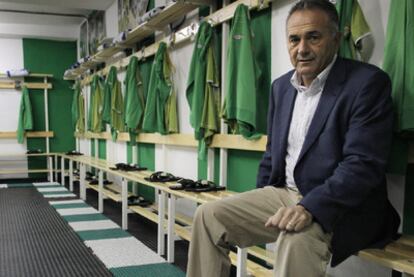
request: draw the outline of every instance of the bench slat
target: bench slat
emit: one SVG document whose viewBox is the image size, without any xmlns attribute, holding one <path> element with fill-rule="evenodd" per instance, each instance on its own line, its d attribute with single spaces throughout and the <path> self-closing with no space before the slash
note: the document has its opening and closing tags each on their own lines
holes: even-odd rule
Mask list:
<svg viewBox="0 0 414 277">
<path fill-rule="evenodd" d="M 414 248 L 413 246 L 407 245 L 400 243 L 398 241 L 389 244 L 386 246 L 385 251 L 399 255 L 404 256 L 410 259 L 410 258 L 414 260 Z"/>
<path fill-rule="evenodd" d="M 368 249 L 361 251 L 359 251 L 358 256 L 362 258 L 376 263 L 386 267 L 391 268 L 398 271 L 410 274 L 414 274 L 414 262 L 412 259 L 408 259 L 407 257 L 388 252 L 380 249 Z"/>
</svg>

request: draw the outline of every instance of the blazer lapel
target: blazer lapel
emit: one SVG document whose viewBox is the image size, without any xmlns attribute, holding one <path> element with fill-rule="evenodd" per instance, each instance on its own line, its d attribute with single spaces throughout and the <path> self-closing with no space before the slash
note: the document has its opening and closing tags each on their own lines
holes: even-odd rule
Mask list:
<svg viewBox="0 0 414 277">
<path fill-rule="evenodd" d="M 299 156 L 297 161 L 297 165 L 302 158 L 310 148 L 317 138 L 322 130 L 330 112 L 331 111 L 342 88 L 342 84 L 345 79 L 346 71 L 342 65 L 342 59 L 338 57 L 336 62 L 330 72 L 324 88 L 316 110 L 307 134 Z"/>
</svg>

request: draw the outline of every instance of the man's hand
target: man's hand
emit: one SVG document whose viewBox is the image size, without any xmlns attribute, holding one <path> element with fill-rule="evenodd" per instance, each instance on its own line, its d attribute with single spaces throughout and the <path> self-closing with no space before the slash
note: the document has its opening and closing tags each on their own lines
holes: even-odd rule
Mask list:
<svg viewBox="0 0 414 277">
<path fill-rule="evenodd" d="M 312 223 L 313 218 L 312 214 L 307 211 L 302 205 L 297 205 L 292 207 L 283 207 L 279 209 L 276 213 L 267 220 L 265 227 L 275 227 L 281 230 L 294 231 L 298 232 L 308 226 Z"/>
</svg>

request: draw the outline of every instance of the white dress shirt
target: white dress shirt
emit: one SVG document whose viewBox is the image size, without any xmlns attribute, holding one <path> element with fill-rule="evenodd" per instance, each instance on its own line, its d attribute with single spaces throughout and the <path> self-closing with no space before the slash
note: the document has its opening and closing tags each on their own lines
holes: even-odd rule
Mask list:
<svg viewBox="0 0 414 277">
<path fill-rule="evenodd" d="M 298 93 L 295 100 L 292 117 L 289 130 L 287 145 L 287 153 L 285 159 L 286 184 L 288 187 L 297 189 L 294 177 L 294 170 L 307 133 L 317 107 L 328 75 L 337 57 L 336 54 L 329 65 L 314 79 L 309 87 L 304 87 L 298 77 L 297 72 L 294 73 L 291 79 L 291 83 L 296 89 Z"/>
</svg>

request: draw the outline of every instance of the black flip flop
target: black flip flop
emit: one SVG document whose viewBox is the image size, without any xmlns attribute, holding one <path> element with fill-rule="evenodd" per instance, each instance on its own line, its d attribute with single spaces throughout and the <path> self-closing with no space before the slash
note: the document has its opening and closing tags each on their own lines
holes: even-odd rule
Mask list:
<svg viewBox="0 0 414 277">
<path fill-rule="evenodd" d="M 151 203 L 151 202 L 147 200 L 140 196 L 132 196 L 128 197 L 128 205 L 131 206 L 138 205 L 136 206 L 146 207 L 152 204 Z"/>
<path fill-rule="evenodd" d="M 182 180 L 178 180 L 176 185 L 173 185 L 169 186 L 170 189 L 175 190 L 184 190 L 186 189 L 195 187 L 196 183 L 196 182 L 190 179 L 180 179 Z"/>
<path fill-rule="evenodd" d="M 151 182 L 168 182 L 177 181 L 183 178 L 179 177 L 177 177 L 171 174 L 171 173 L 160 171 L 156 171 L 158 172 L 155 172 L 148 177 L 145 177 L 144 179 Z"/>
<path fill-rule="evenodd" d="M 197 180 L 199 181 L 195 182 L 195 186 L 192 188 L 186 189 L 186 191 L 199 192 L 207 192 L 214 191 L 225 190 L 225 187 L 217 186 L 214 182 L 206 180 Z"/>
</svg>

